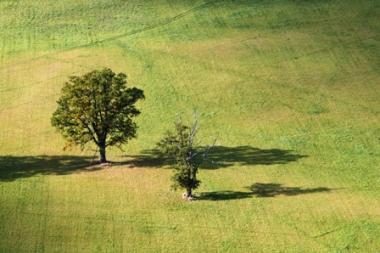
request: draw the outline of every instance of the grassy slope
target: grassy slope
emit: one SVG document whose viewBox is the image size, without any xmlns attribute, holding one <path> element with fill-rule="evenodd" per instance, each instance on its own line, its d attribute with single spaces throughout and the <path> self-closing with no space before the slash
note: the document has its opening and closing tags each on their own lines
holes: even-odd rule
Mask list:
<svg viewBox="0 0 380 253">
<path fill-rule="evenodd" d="M 58 3 L 50 1 L 0 1 L 0 48 L 0 251 L 9 252 L 162 251 L 280 252 L 373 252 L 380 247 L 379 133 L 380 7 L 376 1 L 211 1 L 207 3 L 200 1 L 93 1 L 89 3 L 65 0 Z M 179 199 L 179 193 L 169 191 L 170 169 L 153 169 L 150 163 L 141 163 L 138 167 L 120 166 L 102 170 L 80 170 L 90 157 L 93 151 L 62 151 L 63 141 L 50 125 L 49 119 L 62 84 L 70 74 L 79 74 L 104 65 L 128 73 L 130 83 L 145 89 L 147 98 L 141 105 L 143 113 L 139 119 L 139 138 L 126 147 L 127 155 L 136 155 L 152 147 L 179 111 L 189 115 L 195 107 L 201 112 L 202 132 L 207 141 L 218 135 L 218 144 L 222 146 L 215 155 L 219 163 L 214 168 L 201 171 L 202 186 L 198 192 L 210 192 L 203 201 L 184 203 Z M 111 156 L 114 160 L 125 160 L 124 153 L 113 149 Z"/>
</svg>

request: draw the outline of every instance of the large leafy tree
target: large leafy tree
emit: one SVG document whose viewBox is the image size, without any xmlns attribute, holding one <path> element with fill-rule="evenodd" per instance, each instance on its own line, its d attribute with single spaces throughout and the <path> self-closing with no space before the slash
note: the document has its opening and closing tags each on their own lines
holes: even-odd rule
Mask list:
<svg viewBox="0 0 380 253">
<path fill-rule="evenodd" d="M 95 70 L 81 76 L 71 76 L 62 89 L 62 94 L 57 102 L 58 106 L 51 119 L 52 125 L 60 131 L 66 140 L 71 144 L 79 145 L 83 148 L 86 144 L 92 142 L 96 144 L 99 149 L 101 163 L 106 162 L 106 148 L 109 146 L 119 146 L 126 143 L 132 138 L 136 137 L 136 124 L 133 119 L 141 112 L 134 106 L 137 101 L 144 98 L 143 90 L 136 88 L 127 88 L 127 76 L 123 73 L 115 73 L 110 69 L 106 68 L 101 70 Z"/>
</svg>

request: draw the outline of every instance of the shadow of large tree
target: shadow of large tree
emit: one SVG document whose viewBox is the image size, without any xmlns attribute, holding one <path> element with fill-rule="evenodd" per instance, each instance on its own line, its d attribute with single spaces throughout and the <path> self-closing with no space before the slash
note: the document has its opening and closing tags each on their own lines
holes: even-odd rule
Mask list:
<svg viewBox="0 0 380 253">
<path fill-rule="evenodd" d="M 12 181 L 21 178 L 25 178 L 40 175 L 65 175 L 83 171 L 92 171 L 102 169 L 98 166 L 91 166 L 93 157 L 79 156 L 0 156 L 0 181 Z M 202 169 L 214 169 L 223 168 L 235 165 L 260 165 L 283 164 L 295 161 L 306 156 L 297 154 L 289 150 L 273 149 L 262 149 L 245 146 L 231 147 L 217 146 L 212 148 L 209 154 L 209 162 L 202 165 Z M 134 167 L 152 167 L 156 168 L 172 164 L 171 160 L 167 159 L 156 149 L 142 151 L 142 154 L 134 156 L 127 156 L 128 160 L 124 162 L 115 162 L 114 165 L 126 165 Z"/>
<path fill-rule="evenodd" d="M 81 171 L 91 171 L 101 169 L 101 167 L 89 167 L 92 162 L 93 157 L 67 156 L 0 156 L 0 181 L 13 181 L 20 178 L 25 178 L 34 176 L 39 175 L 65 175 Z"/>
<path fill-rule="evenodd" d="M 245 187 L 250 191 L 229 191 L 207 192 L 201 193 L 197 199 L 204 200 L 218 201 L 229 200 L 242 199 L 256 197 L 262 198 L 265 197 L 275 197 L 279 195 L 288 196 L 293 196 L 305 194 L 319 193 L 324 192 L 329 192 L 335 189 L 324 187 L 308 188 L 283 186 L 282 184 L 274 183 L 255 183 L 249 187 Z"/>
<path fill-rule="evenodd" d="M 223 146 L 216 146 L 210 149 L 208 156 L 208 162 L 201 165 L 201 168 L 206 169 L 216 169 L 228 167 L 235 165 L 263 165 L 284 164 L 296 161 L 307 156 L 303 155 L 297 154 L 290 150 L 278 149 L 261 149 L 248 146 L 227 147 Z M 167 165 L 171 165 L 173 161 L 169 159 L 165 159 L 159 151 L 155 149 L 142 151 L 142 154 L 133 156 L 128 156 L 129 160 L 124 163 L 134 167 L 159 167 Z"/>
</svg>

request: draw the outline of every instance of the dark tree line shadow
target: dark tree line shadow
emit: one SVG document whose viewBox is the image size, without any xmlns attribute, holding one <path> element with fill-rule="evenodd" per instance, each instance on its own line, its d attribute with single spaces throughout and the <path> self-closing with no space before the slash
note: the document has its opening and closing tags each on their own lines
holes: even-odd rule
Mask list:
<svg viewBox="0 0 380 253">
<path fill-rule="evenodd" d="M 81 172 L 87 172 L 102 169 L 102 166 L 94 166 L 94 157 L 86 156 L 0 156 L 0 181 L 10 181 L 40 175 L 66 175 Z M 229 147 L 221 146 L 216 146 L 211 149 L 208 156 L 208 162 L 202 165 L 201 169 L 217 169 L 224 168 L 236 165 L 261 165 L 284 164 L 296 161 L 306 156 L 294 153 L 290 150 L 274 149 L 261 149 L 248 146 Z M 173 161 L 164 157 L 157 149 L 144 150 L 140 155 L 130 156 L 126 156 L 126 161 L 111 163 L 114 165 L 126 165 L 130 167 L 159 168 L 171 165 Z"/>
<path fill-rule="evenodd" d="M 67 175 L 80 172 L 89 172 L 99 170 L 103 168 L 102 166 L 95 166 L 94 157 L 86 156 L 0 156 L 0 182 L 13 181 L 22 178 L 26 178 L 41 175 Z M 203 169 L 215 169 L 224 168 L 235 165 L 263 165 L 284 164 L 296 161 L 307 156 L 296 154 L 289 150 L 275 149 L 261 149 L 248 146 L 229 147 L 221 146 L 217 146 L 212 148 L 209 154 L 209 162 L 202 166 Z M 248 191 L 228 191 L 208 192 L 200 193 L 197 199 L 201 200 L 220 201 L 243 199 L 255 197 L 264 198 L 275 197 L 279 195 L 290 196 L 327 192 L 334 190 L 326 187 L 308 188 L 283 186 L 282 184 L 274 183 L 256 183 L 247 188 Z M 140 155 L 132 156 L 128 156 L 126 162 L 115 162 L 114 165 L 127 165 L 131 167 L 145 167 L 159 168 L 167 165 L 171 165 L 173 161 L 162 156 L 158 150 L 153 149 L 142 152 Z"/>
<path fill-rule="evenodd" d="M 236 165 L 263 165 L 284 164 L 296 161 L 308 156 L 297 154 L 290 150 L 278 149 L 261 149 L 249 146 L 226 147 L 224 146 L 216 146 L 211 148 L 207 156 L 206 162 L 202 164 L 201 169 L 217 169 L 224 168 Z M 151 149 L 149 150 L 145 150 L 139 155 L 131 156 L 127 156 L 128 161 L 124 163 L 132 167 L 161 167 L 173 164 L 173 160 L 166 158 L 156 149 Z M 206 148 L 205 146 L 200 148 Z"/>
<path fill-rule="evenodd" d="M 102 167 L 90 166 L 93 162 L 93 158 L 86 156 L 46 156 L 0 156 L 0 181 L 13 181 L 22 178 L 26 178 L 39 175 L 66 175 L 83 171 L 92 171 L 101 169 Z"/>
<path fill-rule="evenodd" d="M 264 198 L 275 197 L 279 195 L 288 196 L 293 196 L 305 194 L 309 194 L 325 192 L 329 192 L 336 189 L 324 187 L 309 188 L 295 187 L 288 187 L 281 184 L 275 183 L 256 183 L 246 188 L 250 191 L 227 191 L 207 192 L 201 193 L 196 199 L 203 200 L 220 201 L 242 199 L 256 197 L 260 198 Z"/>
</svg>

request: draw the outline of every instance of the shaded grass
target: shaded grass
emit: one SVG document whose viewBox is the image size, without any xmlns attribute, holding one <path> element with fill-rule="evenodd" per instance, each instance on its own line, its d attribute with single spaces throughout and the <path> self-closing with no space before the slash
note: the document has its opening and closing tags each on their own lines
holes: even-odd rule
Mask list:
<svg viewBox="0 0 380 253">
<path fill-rule="evenodd" d="M 265 165 L 284 164 L 296 161 L 308 156 L 296 154 L 289 150 L 273 149 L 261 149 L 248 146 L 229 147 L 221 146 L 213 146 L 207 154 L 207 159 L 201 166 L 202 169 L 218 169 L 233 166 L 244 166 Z M 159 150 L 154 149 L 140 151 L 142 154 L 127 156 L 128 160 L 127 162 L 121 162 L 121 164 L 126 164 L 131 167 L 154 167 L 158 168 L 169 165 L 173 165 L 173 161 L 169 158 L 164 156 Z M 210 147 L 197 147 L 200 149 L 207 149 Z"/>
<path fill-rule="evenodd" d="M 214 192 L 208 192 L 202 193 L 196 199 L 204 200 L 221 201 L 239 199 L 250 198 L 255 196 L 258 197 L 275 197 L 279 195 L 290 196 L 294 196 L 302 194 L 307 194 L 318 193 L 329 192 L 334 189 L 332 189 L 325 187 L 308 188 L 296 187 L 291 187 L 283 186 L 277 183 L 256 183 L 247 188 L 251 191 L 247 192 L 226 191 Z"/>
<path fill-rule="evenodd" d="M 21 178 L 26 178 L 35 176 L 52 175 L 66 175 L 77 172 L 90 171 L 94 171 L 102 167 L 90 167 L 91 164 L 94 165 L 95 157 L 65 156 L 48 156 L 44 155 L 42 156 L 0 156 L 0 181 L 12 181 Z"/>
</svg>

